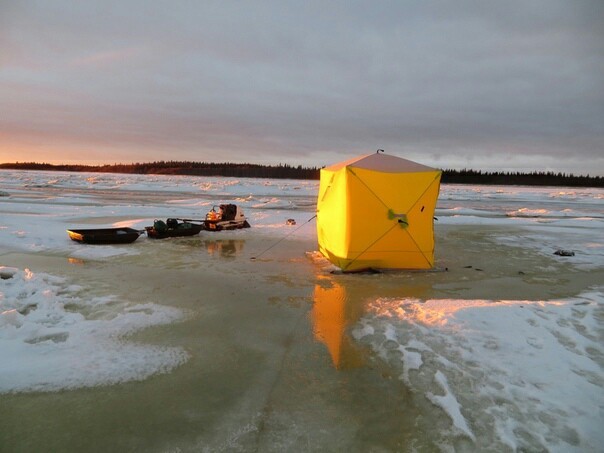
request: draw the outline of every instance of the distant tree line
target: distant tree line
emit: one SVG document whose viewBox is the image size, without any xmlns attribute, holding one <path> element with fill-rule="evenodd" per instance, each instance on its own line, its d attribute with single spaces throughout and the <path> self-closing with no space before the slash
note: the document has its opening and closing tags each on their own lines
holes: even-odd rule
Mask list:
<svg viewBox="0 0 604 453">
<path fill-rule="evenodd" d="M 516 172 L 483 172 L 479 170 L 465 169 L 461 170 L 443 170 L 442 179 L 442 183 L 476 184 L 495 185 L 519 185 L 542 186 L 560 186 L 583 187 L 604 187 L 604 177 L 596 176 L 576 176 L 572 174 L 551 172 L 538 172 L 536 171 L 528 173 Z"/>
<path fill-rule="evenodd" d="M 158 161 L 149 163 L 114 164 L 94 166 L 84 165 L 55 165 L 43 163 L 22 163 L 0 164 L 0 168 L 12 169 L 60 171 L 120 173 L 133 174 L 151 174 L 237 177 L 281 179 L 318 179 L 320 168 L 316 167 L 291 166 L 287 164 L 271 165 L 228 163 L 217 163 L 177 161 Z"/>
<path fill-rule="evenodd" d="M 53 171 L 96 172 L 138 174 L 154 174 L 239 177 L 281 179 L 319 179 L 320 173 L 320 167 L 291 166 L 286 164 L 271 165 L 170 161 L 160 161 L 148 163 L 116 164 L 94 166 L 84 165 L 56 165 L 44 163 L 27 162 L 7 163 L 0 164 L 0 169 L 42 170 Z M 558 186 L 587 187 L 604 187 L 604 177 L 598 176 L 576 176 L 572 174 L 549 172 L 532 172 L 528 173 L 514 172 L 484 172 L 479 170 L 465 169 L 461 170 L 445 169 L 442 175 L 442 183 L 501 185 Z"/>
</svg>

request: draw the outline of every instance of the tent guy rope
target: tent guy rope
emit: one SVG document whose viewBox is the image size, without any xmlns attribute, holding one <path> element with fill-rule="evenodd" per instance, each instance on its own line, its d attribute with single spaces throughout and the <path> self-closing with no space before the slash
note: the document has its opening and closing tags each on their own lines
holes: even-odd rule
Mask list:
<svg viewBox="0 0 604 453">
<path fill-rule="evenodd" d="M 274 247 L 287 238 L 292 235 L 308 223 L 317 217 L 316 213 L 314 216 L 309 219 L 301 225 L 294 230 L 284 236 L 277 241 L 266 249 L 257 255 L 250 258 L 251 260 L 255 260 Z"/>
</svg>

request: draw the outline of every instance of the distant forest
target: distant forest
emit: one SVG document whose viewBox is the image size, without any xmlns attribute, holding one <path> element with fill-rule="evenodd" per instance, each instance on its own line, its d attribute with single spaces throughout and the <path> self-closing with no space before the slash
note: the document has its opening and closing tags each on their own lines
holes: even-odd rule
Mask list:
<svg viewBox="0 0 604 453">
<path fill-rule="evenodd" d="M 319 168 L 308 168 L 283 164 L 272 166 L 253 164 L 223 163 L 192 162 L 184 161 L 158 161 L 149 163 L 116 164 L 95 166 L 81 165 L 55 165 L 43 163 L 26 163 L 0 164 L 0 169 L 44 170 L 53 171 L 96 172 L 138 174 L 173 175 L 212 176 L 239 177 L 280 179 L 319 179 Z"/>
<path fill-rule="evenodd" d="M 148 163 L 116 164 L 95 166 L 83 165 L 56 165 L 44 163 L 25 162 L 7 163 L 0 164 L 0 169 L 41 170 L 50 171 L 96 172 L 136 174 L 153 174 L 207 176 L 242 177 L 280 179 L 319 179 L 320 167 L 313 167 L 291 166 L 286 164 L 270 165 L 168 161 L 159 161 Z M 468 169 L 459 170 L 445 169 L 442 175 L 442 183 L 501 185 L 558 186 L 585 187 L 604 187 L 604 177 L 598 176 L 577 176 L 565 173 L 545 172 L 533 172 L 529 173 L 513 172 L 486 172 Z"/>
</svg>

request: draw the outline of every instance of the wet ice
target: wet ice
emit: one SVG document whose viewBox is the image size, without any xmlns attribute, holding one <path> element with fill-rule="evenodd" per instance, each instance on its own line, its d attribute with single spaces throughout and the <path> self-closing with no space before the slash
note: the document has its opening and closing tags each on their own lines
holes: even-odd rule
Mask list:
<svg viewBox="0 0 604 453">
<path fill-rule="evenodd" d="M 604 444 L 600 427 L 604 422 L 604 369 L 602 345 L 602 287 L 586 287 L 572 297 L 523 300 L 461 298 L 377 297 L 367 302 L 367 312 L 352 326 L 351 339 L 372 351 L 372 357 L 382 362 L 414 393 L 443 412 L 450 425 L 450 444 L 506 450 L 590 451 Z M 111 263 L 115 260 L 135 259 L 147 246 L 143 236 L 131 247 L 103 246 L 86 248 L 67 239 L 66 227 L 127 226 L 142 229 L 158 217 L 200 218 L 216 202 L 233 202 L 242 206 L 253 227 L 247 234 L 266 240 L 266 246 L 285 230 L 288 218 L 302 225 L 313 216 L 317 181 L 267 181 L 254 179 L 0 171 L 0 247 L 6 251 L 30 254 L 51 254 L 74 259 Z M 180 347 L 130 342 L 127 335 L 150 326 L 177 322 L 187 315 L 177 308 L 114 296 L 109 290 L 102 295 L 89 293 L 64 279 L 12 267 L 0 268 L 0 392 L 68 389 L 145 379 L 157 373 L 171 372 L 187 361 L 188 353 Z M 600 271 L 604 265 L 604 192 L 600 189 L 574 189 L 443 185 L 436 213 L 436 227 L 491 229 L 479 247 L 505 246 L 510 254 L 526 251 L 544 257 L 536 269 L 518 269 L 529 281 L 545 281 L 555 286 L 559 276 L 549 260 L 557 249 L 573 250 L 576 256 L 555 258 L 566 265 L 587 272 Z M 317 247 L 313 224 L 296 232 L 297 238 L 308 242 L 310 253 Z M 194 266 L 179 255 L 166 258 L 176 266 Z M 465 274 L 456 283 L 476 284 Z M 181 249 L 159 245 L 157 250 Z M 238 271 L 247 272 L 242 263 Z"/>
</svg>

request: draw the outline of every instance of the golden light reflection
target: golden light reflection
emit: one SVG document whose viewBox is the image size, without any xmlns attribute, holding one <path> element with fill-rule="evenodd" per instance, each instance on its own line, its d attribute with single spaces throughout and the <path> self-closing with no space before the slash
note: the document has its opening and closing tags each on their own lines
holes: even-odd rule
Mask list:
<svg viewBox="0 0 604 453">
<path fill-rule="evenodd" d="M 397 299 L 393 300 L 385 299 L 378 299 L 371 307 L 371 311 L 380 317 L 395 318 L 401 320 L 407 320 L 433 326 L 444 326 L 447 322 L 451 314 L 463 308 L 464 303 L 460 305 L 451 302 L 467 302 L 469 301 L 435 300 L 424 301 L 417 299 Z M 483 303 L 484 301 L 470 301 L 474 303 L 470 306 L 476 306 L 477 302 Z"/>
<path fill-rule="evenodd" d="M 312 313 L 313 332 L 315 339 L 325 344 L 336 369 L 357 367 L 362 365 L 363 360 L 361 350 L 353 345 L 347 334 L 346 330 L 349 325 L 356 323 L 363 313 L 359 308 L 355 309 L 353 304 L 348 303 L 347 293 L 345 287 L 332 281 L 326 286 L 317 283 L 314 292 L 314 303 Z"/>
<path fill-rule="evenodd" d="M 222 257 L 233 257 L 241 253 L 243 249 L 245 241 L 243 240 L 209 240 L 205 242 L 206 249 L 209 255 L 219 255 Z"/>
<path fill-rule="evenodd" d="M 80 265 L 84 265 L 85 263 L 85 261 L 81 259 L 71 257 L 69 258 L 68 259 L 68 263 L 71 264 Z"/>
<path fill-rule="evenodd" d="M 539 306 L 550 305 L 561 305 L 565 302 L 553 301 L 546 301 L 508 300 L 498 301 L 478 299 L 474 300 L 452 299 L 434 299 L 425 301 L 418 299 L 378 299 L 369 307 L 369 311 L 381 317 L 387 317 L 399 319 L 434 327 L 443 326 L 460 311 L 468 309 L 491 308 L 489 309 L 513 306 L 528 306 L 535 305 Z"/>
<path fill-rule="evenodd" d="M 406 274 L 395 274 L 390 276 L 386 275 L 376 278 L 364 276 L 339 277 L 335 276 L 318 275 L 313 294 L 314 303 L 311 315 L 314 338 L 326 346 L 335 369 L 345 369 L 363 366 L 368 352 L 351 337 L 351 331 L 366 313 L 381 310 L 388 316 L 396 316 L 401 303 L 413 299 L 419 301 L 427 296 L 431 288 L 430 283 Z M 389 304 L 387 309 L 382 302 Z"/>
</svg>

